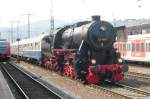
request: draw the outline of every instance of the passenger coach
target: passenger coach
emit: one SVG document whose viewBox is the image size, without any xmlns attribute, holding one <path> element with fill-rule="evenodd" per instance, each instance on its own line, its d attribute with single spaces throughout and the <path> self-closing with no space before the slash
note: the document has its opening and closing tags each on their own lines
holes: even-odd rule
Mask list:
<svg viewBox="0 0 150 99">
<path fill-rule="evenodd" d="M 117 42 L 116 41 L 115 46 L 117 49 L 119 53 L 120 51 L 122 58 L 123 58 L 128 61 L 132 61 L 143 62 L 150 63 L 150 34 L 139 34 L 135 35 L 129 35 L 128 37 L 128 41 L 126 42 Z"/>
<path fill-rule="evenodd" d="M 0 39 L 0 60 L 5 61 L 9 60 L 10 56 L 10 46 L 9 42 L 3 39 Z"/>
<path fill-rule="evenodd" d="M 50 48 L 49 39 L 48 40 L 49 36 L 48 38 L 49 34 L 47 33 L 43 33 L 37 37 L 32 38 L 28 39 L 20 40 L 22 41 L 16 42 L 11 44 L 11 48 L 12 56 L 17 57 L 17 55 L 21 58 L 31 61 L 35 61 L 40 64 L 41 64 L 41 61 L 44 54 L 46 54 L 46 52 L 48 52 Z"/>
</svg>

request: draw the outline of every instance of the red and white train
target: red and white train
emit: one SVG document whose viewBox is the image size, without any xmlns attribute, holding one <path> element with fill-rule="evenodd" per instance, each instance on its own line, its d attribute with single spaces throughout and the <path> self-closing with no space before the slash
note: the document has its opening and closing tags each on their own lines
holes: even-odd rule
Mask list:
<svg viewBox="0 0 150 99">
<path fill-rule="evenodd" d="M 123 59 L 127 60 L 128 61 L 142 62 L 146 63 L 150 63 L 150 34 L 139 34 L 135 35 L 128 35 L 128 39 L 127 42 L 116 42 L 114 45 L 118 52 L 120 52 L 121 55 Z"/>
<path fill-rule="evenodd" d="M 0 39 L 0 60 L 3 61 L 8 61 L 11 55 L 10 54 L 10 43 L 7 41 L 3 39 Z"/>
</svg>

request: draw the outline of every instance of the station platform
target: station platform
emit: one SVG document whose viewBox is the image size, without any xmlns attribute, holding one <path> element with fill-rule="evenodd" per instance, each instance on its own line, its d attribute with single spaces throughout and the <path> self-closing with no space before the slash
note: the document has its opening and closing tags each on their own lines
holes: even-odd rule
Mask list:
<svg viewBox="0 0 150 99">
<path fill-rule="evenodd" d="M 6 81 L 4 78 L 4 77 L 1 71 L 0 72 L 0 99 L 15 99 Z"/>
</svg>

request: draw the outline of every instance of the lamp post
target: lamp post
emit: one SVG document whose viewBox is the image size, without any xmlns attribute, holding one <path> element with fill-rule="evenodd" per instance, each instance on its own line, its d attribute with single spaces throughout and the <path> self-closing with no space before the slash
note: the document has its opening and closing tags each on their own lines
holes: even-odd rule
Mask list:
<svg viewBox="0 0 150 99">
<path fill-rule="evenodd" d="M 10 29 L 11 33 L 11 41 L 13 44 L 13 30 L 14 22 L 16 21 L 10 21 L 11 27 L 11 31 Z"/>
<path fill-rule="evenodd" d="M 17 23 L 17 38 L 20 38 L 19 31 L 19 23 L 23 21 L 16 21 Z"/>
<path fill-rule="evenodd" d="M 54 31 L 54 22 L 53 9 L 53 0 L 51 0 L 51 4 L 50 13 L 50 33 L 51 35 Z"/>
<path fill-rule="evenodd" d="M 50 26 L 49 39 L 51 42 L 53 40 L 54 35 L 52 35 L 54 31 L 54 21 L 53 8 L 53 0 L 50 0 L 51 5 L 50 10 Z M 51 43 L 50 45 L 50 49 L 52 53 L 53 51 L 53 46 L 52 48 L 53 43 Z"/>
<path fill-rule="evenodd" d="M 17 62 L 20 63 L 19 54 L 19 44 L 20 38 L 17 38 L 16 40 L 18 43 L 17 54 L 18 52 L 17 57 Z"/>
<path fill-rule="evenodd" d="M 19 49 L 19 43 L 20 39 L 19 34 L 19 23 L 22 21 L 16 21 L 17 23 L 17 37 L 16 41 L 18 42 L 18 48 L 16 49 L 18 49 L 17 62 L 20 63 L 19 54 L 20 50 Z"/>
<path fill-rule="evenodd" d="M 116 19 L 113 13 L 112 14 L 113 22 L 114 28 L 116 25 Z"/>
<path fill-rule="evenodd" d="M 137 6 L 139 9 L 139 11 L 142 7 L 141 2 L 143 1 L 141 0 L 137 0 Z M 140 33 L 141 35 L 142 33 L 142 24 L 140 20 L 139 27 L 140 31 L 139 29 Z M 140 12 L 142 12 L 141 10 Z M 141 13 L 140 14 L 141 16 Z"/>
<path fill-rule="evenodd" d="M 0 30 L 0 40 L 2 37 L 1 31 Z M 1 19 L 0 21 L 1 23 Z"/>
<path fill-rule="evenodd" d="M 28 21 L 28 38 L 30 38 L 30 16 L 34 14 L 25 14 L 23 15 L 27 15 Z"/>
</svg>

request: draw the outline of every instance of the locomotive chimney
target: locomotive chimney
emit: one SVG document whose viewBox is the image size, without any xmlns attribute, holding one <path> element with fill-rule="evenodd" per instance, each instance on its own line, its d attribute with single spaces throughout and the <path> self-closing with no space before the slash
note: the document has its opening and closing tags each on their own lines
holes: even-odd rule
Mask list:
<svg viewBox="0 0 150 99">
<path fill-rule="evenodd" d="M 92 21 L 100 21 L 100 16 L 99 15 L 96 15 L 92 16 Z"/>
</svg>

